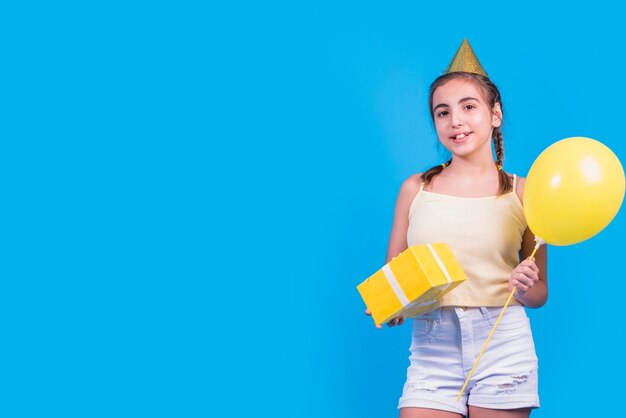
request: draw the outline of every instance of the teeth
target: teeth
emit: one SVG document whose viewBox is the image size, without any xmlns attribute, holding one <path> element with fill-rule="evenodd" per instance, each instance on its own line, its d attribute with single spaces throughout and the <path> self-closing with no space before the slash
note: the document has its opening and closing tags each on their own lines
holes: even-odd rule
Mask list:
<svg viewBox="0 0 626 418">
<path fill-rule="evenodd" d="M 461 139 L 465 137 L 466 135 L 467 134 L 463 133 L 458 135 L 453 139 Z"/>
</svg>

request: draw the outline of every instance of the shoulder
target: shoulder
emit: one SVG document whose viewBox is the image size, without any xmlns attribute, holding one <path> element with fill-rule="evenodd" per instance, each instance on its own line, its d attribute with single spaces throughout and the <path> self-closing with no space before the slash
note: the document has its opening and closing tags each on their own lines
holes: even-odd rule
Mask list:
<svg viewBox="0 0 626 418">
<path fill-rule="evenodd" d="M 408 208 L 415 197 L 419 193 L 421 186 L 421 173 L 417 173 L 410 176 L 402 182 L 398 196 L 398 203 L 402 206 L 408 210 Z"/>
<path fill-rule="evenodd" d="M 517 175 L 517 180 L 516 191 L 519 198 L 522 203 L 523 203 L 523 195 L 526 178 L 518 176 Z"/>
<path fill-rule="evenodd" d="M 408 177 L 402 184 L 400 190 L 401 193 L 406 193 L 415 195 L 420 190 L 421 182 L 421 173 L 417 173 Z"/>
</svg>

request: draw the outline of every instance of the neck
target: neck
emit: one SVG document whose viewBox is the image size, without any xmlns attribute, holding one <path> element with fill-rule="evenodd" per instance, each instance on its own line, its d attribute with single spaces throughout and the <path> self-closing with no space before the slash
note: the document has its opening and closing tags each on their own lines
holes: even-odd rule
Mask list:
<svg viewBox="0 0 626 418">
<path fill-rule="evenodd" d="M 451 164 L 446 169 L 450 175 L 461 176 L 468 178 L 480 178 L 489 175 L 497 174 L 498 171 L 495 163 L 491 155 L 487 156 L 468 158 L 464 158 L 453 156 Z"/>
</svg>

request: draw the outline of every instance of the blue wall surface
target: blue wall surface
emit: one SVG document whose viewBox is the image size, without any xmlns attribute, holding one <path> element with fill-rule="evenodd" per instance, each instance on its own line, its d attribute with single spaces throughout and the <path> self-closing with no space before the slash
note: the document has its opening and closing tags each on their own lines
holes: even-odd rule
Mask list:
<svg viewBox="0 0 626 418">
<path fill-rule="evenodd" d="M 465 36 L 504 97 L 505 170 L 525 176 L 535 158 L 550 144 L 570 136 L 587 136 L 607 144 L 625 163 L 623 50 L 625 38 L 621 14 L 608 2 L 583 3 L 578 9 L 569 2 L 455 2 L 254 3 L 162 2 L 27 2 L 1 7 L 2 65 L 0 170 L 3 190 L 0 391 L 0 415 L 8 417 L 350 417 L 394 417 L 408 364 L 410 326 L 375 330 L 355 286 L 383 265 L 397 191 L 405 178 L 444 160 L 427 110 L 427 87 L 445 68 Z M 579 245 L 549 248 L 549 302 L 541 309 L 529 310 L 539 358 L 541 407 L 532 417 L 609 416 L 615 410 L 624 379 L 621 278 L 625 219 L 623 209 L 602 233 Z"/>
</svg>

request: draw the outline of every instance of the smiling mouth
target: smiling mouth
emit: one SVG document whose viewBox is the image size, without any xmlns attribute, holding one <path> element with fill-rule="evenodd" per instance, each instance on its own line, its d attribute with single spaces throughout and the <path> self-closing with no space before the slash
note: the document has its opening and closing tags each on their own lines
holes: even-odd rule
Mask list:
<svg viewBox="0 0 626 418">
<path fill-rule="evenodd" d="M 464 139 L 469 136 L 469 135 L 473 133 L 470 131 L 471 132 L 467 132 L 459 134 L 456 136 L 450 137 L 451 140 L 455 141 L 459 141 Z"/>
</svg>

